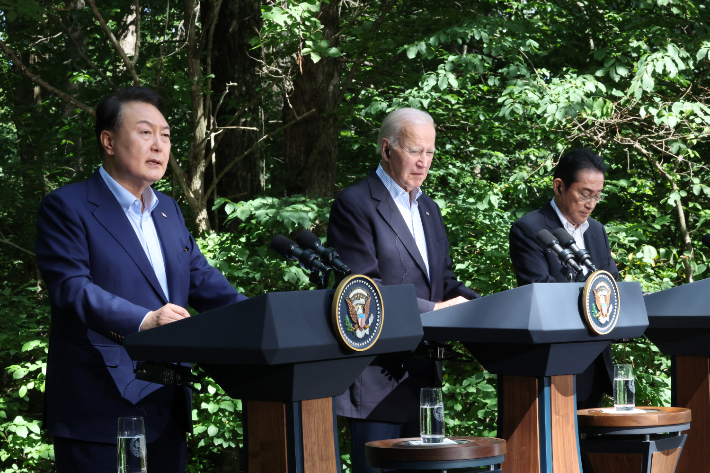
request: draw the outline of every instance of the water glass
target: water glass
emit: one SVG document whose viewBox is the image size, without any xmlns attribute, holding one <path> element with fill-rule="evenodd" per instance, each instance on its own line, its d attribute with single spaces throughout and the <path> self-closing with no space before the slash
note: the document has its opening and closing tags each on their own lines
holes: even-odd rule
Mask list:
<svg viewBox="0 0 710 473">
<path fill-rule="evenodd" d="M 422 388 L 420 395 L 420 430 L 421 438 L 423 443 L 439 443 L 443 442 L 445 434 L 445 425 L 444 408 L 441 388 Z"/>
<path fill-rule="evenodd" d="M 117 461 L 118 473 L 147 473 L 147 448 L 145 434 L 143 417 L 123 417 L 118 419 L 118 429 L 117 442 L 118 450 Z"/>
<path fill-rule="evenodd" d="M 615 410 L 632 410 L 635 406 L 635 386 L 634 382 L 633 369 L 631 364 L 622 364 L 618 365 L 614 365 L 613 397 L 614 403 Z"/>
</svg>

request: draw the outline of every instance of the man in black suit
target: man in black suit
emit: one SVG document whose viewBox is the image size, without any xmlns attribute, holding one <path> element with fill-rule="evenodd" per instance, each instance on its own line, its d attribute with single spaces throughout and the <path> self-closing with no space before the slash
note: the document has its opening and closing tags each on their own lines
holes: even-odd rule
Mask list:
<svg viewBox="0 0 710 473">
<path fill-rule="evenodd" d="M 406 107 L 390 113 L 382 123 L 378 140 L 378 152 L 381 156 L 381 165 L 362 181 L 340 192 L 331 209 L 327 244 L 337 249 L 343 262 L 356 274 L 363 274 L 384 285 L 414 284 L 420 314 L 480 297 L 460 282 L 453 274 L 448 242 L 441 213 L 437 204 L 420 190 L 429 170 L 435 150 L 435 132 L 433 119 L 427 113 Z M 401 355 L 386 355 L 377 357 L 348 390 L 338 398 L 338 414 L 349 418 L 352 441 L 351 461 L 355 473 L 376 472 L 367 466 L 364 447 L 367 442 L 384 439 L 419 436 L 419 396 L 421 387 L 441 386 L 441 365 L 427 360 L 417 360 Z"/>
<path fill-rule="evenodd" d="M 586 249 L 597 269 L 607 271 L 618 281 L 619 273 L 611 254 L 608 238 L 603 225 L 589 216 L 601 198 L 607 167 L 602 159 L 594 152 L 588 149 L 571 150 L 562 156 L 554 172 L 553 189 L 555 197 L 541 208 L 524 216 L 514 223 L 510 232 L 510 254 L 519 285 L 550 282 L 566 282 L 567 269 L 559 263 L 556 255 L 545 248 L 535 238 L 540 230 L 547 229 L 551 232 L 560 227 L 565 228 L 575 240 L 578 247 Z M 600 407 L 604 391 L 611 395 L 613 368 L 610 349 L 606 348 L 584 373 L 577 376 L 577 392 L 578 408 Z M 587 269 L 583 268 L 586 275 Z"/>
</svg>

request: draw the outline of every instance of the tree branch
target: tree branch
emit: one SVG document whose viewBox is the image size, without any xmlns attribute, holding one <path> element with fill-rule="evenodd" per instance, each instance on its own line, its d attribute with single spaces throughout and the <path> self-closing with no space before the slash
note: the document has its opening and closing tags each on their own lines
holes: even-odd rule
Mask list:
<svg viewBox="0 0 710 473">
<path fill-rule="evenodd" d="M 34 253 L 19 246 L 14 243 L 7 240 L 2 232 L 0 232 L 0 242 L 7 244 L 16 248 L 35 257 L 36 257 L 35 253 Z"/>
<path fill-rule="evenodd" d="M 134 56 L 132 61 L 132 65 L 135 66 L 138 60 L 140 47 L 140 9 L 139 0 L 135 0 L 135 10 L 136 18 L 135 16 L 136 28 L 136 41 L 134 47 Z"/>
<path fill-rule="evenodd" d="M 219 181 L 228 171 L 231 167 L 251 153 L 259 144 L 265 140 L 291 126 L 297 122 L 314 113 L 317 110 L 312 109 L 294 120 L 276 130 L 275 130 L 261 138 L 245 152 L 241 155 L 232 160 L 229 164 L 225 166 L 217 177 L 213 181 L 210 186 L 204 194 L 203 200 L 206 204 L 210 194 Z"/>
<path fill-rule="evenodd" d="M 11 59 L 14 65 L 18 67 L 22 73 L 34 82 L 60 97 L 61 99 L 74 105 L 84 111 L 95 117 L 96 115 L 95 110 L 77 99 L 57 89 L 34 74 L 29 71 L 29 70 L 22 62 L 2 40 L 0 40 L 0 47 Z"/>
<path fill-rule="evenodd" d="M 123 61 L 130 75 L 135 86 L 140 86 L 141 82 L 136 73 L 133 65 L 130 60 L 101 15 L 96 6 L 94 0 L 87 0 L 95 17 L 107 35 L 111 43 L 119 54 Z"/>
<path fill-rule="evenodd" d="M 106 81 L 114 90 L 118 90 L 118 88 L 105 74 L 84 52 L 82 47 L 78 44 L 69 30 L 64 24 L 59 16 L 50 13 L 48 16 L 58 23 L 65 32 L 67 36 L 75 47 L 80 57 Z"/>
</svg>

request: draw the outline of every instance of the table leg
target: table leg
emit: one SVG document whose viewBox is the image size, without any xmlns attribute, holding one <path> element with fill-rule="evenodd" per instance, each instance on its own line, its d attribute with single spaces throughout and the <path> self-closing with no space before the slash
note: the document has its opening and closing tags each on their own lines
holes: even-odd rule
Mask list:
<svg viewBox="0 0 710 473">
<path fill-rule="evenodd" d="M 677 407 L 683 407 L 692 409 L 692 429 L 683 433 L 688 434 L 683 454 L 678 461 L 677 469 L 678 473 L 710 473 L 710 452 L 708 448 L 710 444 L 710 358 L 703 356 L 674 356 L 674 370 L 673 385 L 675 389 L 674 396 Z"/>
</svg>

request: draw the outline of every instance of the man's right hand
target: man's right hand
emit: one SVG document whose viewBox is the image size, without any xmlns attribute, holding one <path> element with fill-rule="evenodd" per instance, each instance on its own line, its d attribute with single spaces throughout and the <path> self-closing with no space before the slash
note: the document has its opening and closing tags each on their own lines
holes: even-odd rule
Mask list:
<svg viewBox="0 0 710 473">
<path fill-rule="evenodd" d="M 439 302 L 435 304 L 434 310 L 438 310 L 441 309 L 466 302 L 469 300 L 461 296 L 458 296 L 458 297 L 451 299 L 447 301 Z"/>
<path fill-rule="evenodd" d="M 169 303 L 155 311 L 148 313 L 143 322 L 140 328 L 141 331 L 163 325 L 186 318 L 190 317 L 190 316 L 187 310 L 174 304 Z"/>
</svg>

